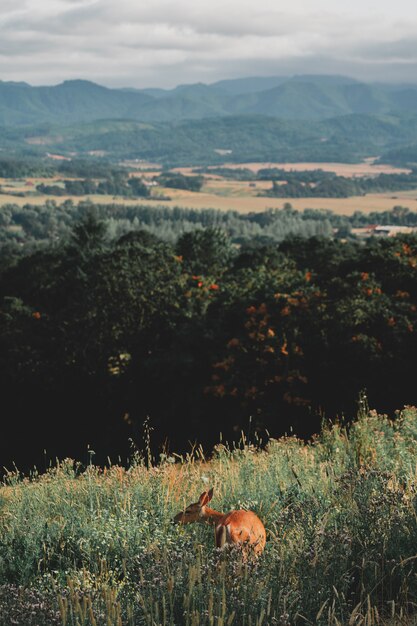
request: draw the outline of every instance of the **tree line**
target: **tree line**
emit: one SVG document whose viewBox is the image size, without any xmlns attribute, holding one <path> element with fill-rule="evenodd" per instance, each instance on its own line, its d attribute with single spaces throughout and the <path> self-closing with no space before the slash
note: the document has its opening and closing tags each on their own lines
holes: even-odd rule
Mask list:
<svg viewBox="0 0 417 626">
<path fill-rule="evenodd" d="M 103 195 L 120 196 L 128 198 L 133 198 L 142 197 L 146 198 L 150 196 L 150 190 L 139 177 L 130 177 L 125 173 L 117 173 L 106 177 L 104 180 L 95 181 L 90 178 L 78 180 L 64 180 L 59 184 L 50 185 L 43 183 L 37 184 L 36 190 L 46 195 L 61 196 L 70 195 L 74 196 L 95 195 Z"/>
<path fill-rule="evenodd" d="M 3 263 L 11 263 L 13 259 L 45 245 L 58 245 L 68 237 L 75 223 L 91 210 L 107 225 L 106 238 L 113 239 L 132 231 L 143 229 L 167 242 L 174 243 L 183 233 L 207 227 L 222 228 L 227 232 L 233 244 L 240 245 L 249 240 L 255 240 L 259 243 L 279 242 L 289 236 L 309 237 L 313 236 L 354 238 L 350 229 L 373 224 L 389 224 L 405 226 L 417 226 L 417 214 L 402 206 L 396 206 L 391 210 L 366 214 L 359 211 L 350 216 L 336 214 L 329 210 L 306 209 L 298 212 L 287 201 L 281 209 L 272 209 L 257 213 L 242 214 L 236 211 L 223 211 L 212 209 L 201 210 L 153 205 L 94 204 L 89 201 L 82 201 L 76 204 L 70 200 L 58 204 L 52 200 L 47 200 L 44 205 L 21 205 L 11 204 L 3 205 L 0 212 L 0 257 Z"/>
<path fill-rule="evenodd" d="M 292 429 L 307 437 L 317 430 L 323 416 L 353 416 L 357 394 L 366 387 L 373 406 L 387 412 L 417 401 L 413 374 L 417 337 L 417 238 L 406 236 L 360 243 L 320 237 L 301 238 L 296 235 L 278 242 L 249 239 L 237 248 L 220 224 L 185 232 L 170 244 L 145 229 L 133 230 L 109 239 L 107 223 L 89 211 L 74 223 L 60 245 L 46 245 L 3 265 L 0 278 L 0 369 L 3 388 L 0 403 L 9 427 L 0 444 L 3 465 L 42 466 L 56 455 L 88 458 L 88 446 L 96 452 L 98 461 L 129 455 L 129 440 L 140 447 L 143 443 L 143 422 L 148 419 L 155 449 L 185 450 L 195 440 L 210 447 L 222 433 L 224 439 L 239 438 L 242 428 L 278 436 Z"/>
<path fill-rule="evenodd" d="M 298 177 L 295 173 L 285 174 L 279 181 L 273 180 L 271 189 L 259 194 L 267 197 L 300 198 L 316 197 L 345 198 L 355 196 L 361 196 L 371 193 L 379 193 L 412 189 L 417 188 L 417 171 L 407 174 L 380 174 L 375 177 L 346 177 L 334 175 L 328 176 L 329 172 L 316 175 L 306 176 L 301 172 L 302 176 Z"/>
</svg>

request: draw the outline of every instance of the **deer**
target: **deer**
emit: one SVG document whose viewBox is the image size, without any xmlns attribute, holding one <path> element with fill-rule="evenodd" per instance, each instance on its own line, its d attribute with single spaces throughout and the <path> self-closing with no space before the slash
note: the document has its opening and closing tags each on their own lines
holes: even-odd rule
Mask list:
<svg viewBox="0 0 417 626">
<path fill-rule="evenodd" d="M 213 494 L 213 487 L 208 492 L 206 491 L 201 494 L 198 501 L 187 506 L 184 511 L 177 514 L 174 518 L 174 523 L 185 524 L 197 522 L 207 522 L 215 526 L 215 539 L 216 547 L 221 549 L 228 545 L 236 545 L 241 547 L 245 557 L 250 553 L 257 557 L 263 552 L 266 542 L 266 533 L 264 525 L 257 515 L 253 511 L 239 510 L 232 510 L 227 513 L 222 513 L 208 507 L 207 504 L 212 500 Z"/>
</svg>

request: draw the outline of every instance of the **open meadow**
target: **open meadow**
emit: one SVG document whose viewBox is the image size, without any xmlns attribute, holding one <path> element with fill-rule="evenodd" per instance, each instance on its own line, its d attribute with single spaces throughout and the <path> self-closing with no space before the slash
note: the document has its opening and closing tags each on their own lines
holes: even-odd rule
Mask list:
<svg viewBox="0 0 417 626">
<path fill-rule="evenodd" d="M 178 206 L 188 209 L 204 209 L 233 210 L 243 213 L 260 212 L 270 209 L 282 208 L 287 201 L 297 210 L 312 209 L 326 209 L 340 215 L 351 215 L 357 211 L 367 213 L 390 210 L 397 205 L 406 206 L 412 211 L 417 211 L 417 189 L 380 193 L 369 193 L 365 195 L 348 197 L 336 197 L 286 198 L 262 197 L 272 186 L 272 181 L 258 181 L 232 180 L 207 172 L 204 176 L 204 183 L 200 191 L 194 191 L 156 186 L 152 188 L 151 198 L 130 198 L 119 196 L 101 194 L 79 195 L 75 196 L 69 194 L 54 196 L 37 193 L 36 186 L 40 184 L 53 185 L 62 177 L 36 178 L 21 180 L 0 179 L 1 192 L 0 197 L 0 206 L 11 203 L 21 206 L 27 204 L 42 205 L 48 199 L 60 204 L 68 200 L 75 202 L 87 199 L 95 203 L 110 204 L 116 201 L 128 205 L 149 204 L 149 199 L 161 206 L 172 207 Z M 407 173 L 411 170 L 373 163 L 370 159 L 356 164 L 326 163 L 261 163 L 227 164 L 230 169 L 247 168 L 256 173 L 259 169 L 276 167 L 288 171 L 310 171 L 320 169 L 350 178 L 388 174 Z M 139 168 L 130 175 L 149 181 L 160 174 L 161 170 L 149 168 Z M 176 168 L 174 171 L 187 176 L 194 175 L 193 168 Z M 75 177 L 70 180 L 80 180 Z"/>
<path fill-rule="evenodd" d="M 376 157 L 371 157 L 357 163 L 323 162 L 260 162 L 238 163 L 228 163 L 226 167 L 232 169 L 239 169 L 244 168 L 256 173 L 261 169 L 268 169 L 273 168 L 282 169 L 288 171 L 312 171 L 320 169 L 324 171 L 328 171 L 333 172 L 339 176 L 344 176 L 348 177 L 357 176 L 375 176 L 379 174 L 408 173 L 412 170 L 406 168 L 402 168 L 385 164 L 376 163 Z M 187 175 L 192 173 L 193 168 L 184 168 L 175 168 L 175 170 Z"/>
<path fill-rule="evenodd" d="M 358 420 L 348 429 L 339 424 L 324 426 L 322 433 L 307 444 L 292 437 L 270 441 L 262 450 L 242 439 L 241 445 L 232 449 L 219 444 L 208 461 L 199 447 L 186 457 L 162 456 L 155 466 L 147 454 L 136 456 L 129 470 L 115 465 L 103 470 L 91 465 L 84 467 L 67 458 L 43 475 L 24 478 L 17 472 L 8 474 L 0 491 L 0 624 L 83 626 L 174 625 L 273 625 L 312 624 L 335 625 L 412 624 L 417 596 L 416 544 L 417 540 L 416 495 L 417 410 L 406 407 L 394 421 L 363 408 Z M 267 548 L 258 561 L 243 560 L 239 550 L 215 550 L 213 530 L 205 524 L 173 525 L 172 516 L 213 485 L 214 489 L 213 507 L 223 511 L 238 508 L 255 510 L 267 528 Z"/>
</svg>

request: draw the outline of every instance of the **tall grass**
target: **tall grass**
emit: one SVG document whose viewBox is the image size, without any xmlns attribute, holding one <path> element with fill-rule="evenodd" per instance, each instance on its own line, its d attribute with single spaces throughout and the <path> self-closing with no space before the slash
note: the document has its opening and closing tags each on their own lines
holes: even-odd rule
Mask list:
<svg viewBox="0 0 417 626">
<path fill-rule="evenodd" d="M 59 463 L 45 474 L 23 478 L 17 473 L 8 474 L 0 491 L 0 624 L 84 626 L 177 625 L 225 625 L 360 624 L 397 623 L 412 619 L 417 598 L 417 409 L 405 408 L 394 421 L 371 412 L 363 413 L 348 430 L 339 423 L 324 427 L 321 434 L 307 445 L 294 437 L 270 441 L 264 451 L 246 443 L 233 450 L 219 444 L 209 462 L 200 450 L 184 459 L 165 458 L 153 467 L 139 457 L 129 470 L 116 466 L 103 470 L 92 465 L 83 468 L 70 459 Z M 246 508 L 254 510 L 264 522 L 268 532 L 267 549 L 257 562 L 243 562 L 239 550 L 216 551 L 212 528 L 201 523 L 184 527 L 172 524 L 172 516 L 210 486 L 214 486 L 213 506 L 219 510 Z"/>
</svg>

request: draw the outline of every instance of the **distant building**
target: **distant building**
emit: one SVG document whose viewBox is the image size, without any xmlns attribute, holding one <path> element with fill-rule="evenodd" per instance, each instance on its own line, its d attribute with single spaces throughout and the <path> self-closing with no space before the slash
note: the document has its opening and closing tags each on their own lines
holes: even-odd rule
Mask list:
<svg viewBox="0 0 417 626">
<path fill-rule="evenodd" d="M 374 235 L 374 230 L 376 227 L 376 225 L 369 225 L 365 227 L 352 228 L 350 232 L 352 236 L 353 235 L 360 239 L 365 239 L 370 237 Z"/>
<path fill-rule="evenodd" d="M 417 228 L 415 227 L 402 226 L 392 225 L 377 225 L 373 224 L 365 227 L 353 228 L 351 230 L 351 235 L 353 235 L 360 239 L 364 239 L 368 238 L 372 236 L 383 237 L 391 237 L 395 236 L 399 234 L 411 234 L 417 232 Z"/>
<path fill-rule="evenodd" d="M 415 233 L 417 230 L 415 227 L 400 226 L 394 225 L 379 225 L 375 227 L 373 235 L 378 236 L 386 236 L 390 237 L 395 236 L 398 234 L 408 234 Z"/>
</svg>

